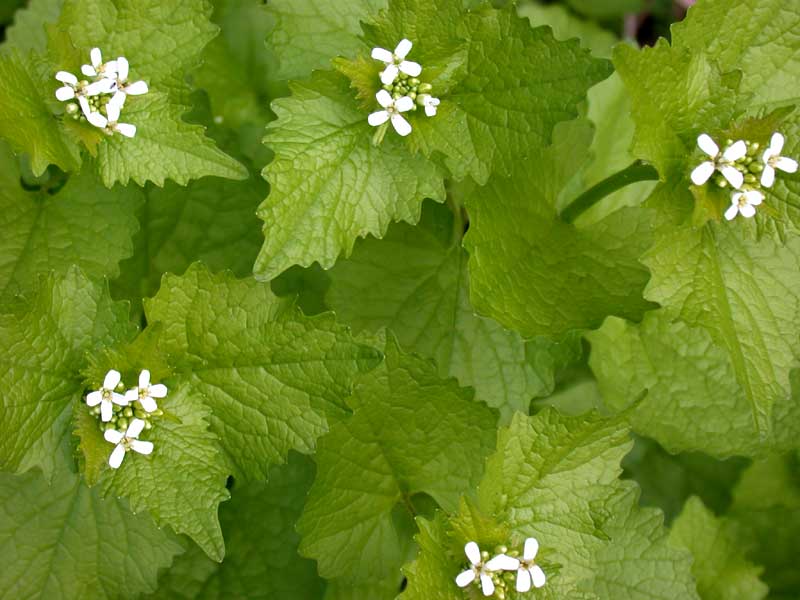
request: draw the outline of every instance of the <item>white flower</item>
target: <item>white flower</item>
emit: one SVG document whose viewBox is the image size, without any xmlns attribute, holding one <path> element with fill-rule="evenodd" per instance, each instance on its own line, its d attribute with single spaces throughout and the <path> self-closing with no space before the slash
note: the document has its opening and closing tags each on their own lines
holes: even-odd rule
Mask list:
<svg viewBox="0 0 800 600">
<path fill-rule="evenodd" d="M 732 164 L 747 155 L 747 147 L 744 141 L 738 141 L 731 145 L 722 153 L 717 145 L 710 136 L 704 133 L 698 137 L 697 141 L 699 148 L 709 156 L 712 160 L 704 162 L 694 169 L 691 175 L 691 179 L 695 185 L 702 185 L 708 181 L 713 174 L 715 170 L 719 170 L 722 174 L 735 189 L 740 189 L 744 182 L 744 175 Z"/>
<path fill-rule="evenodd" d="M 380 60 L 386 64 L 386 68 L 380 75 L 382 83 L 386 85 L 392 84 L 401 71 L 411 77 L 416 77 L 421 73 L 422 68 L 418 63 L 405 60 L 413 45 L 411 41 L 407 39 L 403 39 L 398 44 L 393 53 L 383 48 L 377 47 L 372 49 L 371 55 L 373 59 Z"/>
<path fill-rule="evenodd" d="M 773 186 L 775 179 L 775 169 L 790 173 L 794 173 L 798 171 L 798 162 L 793 159 L 781 156 L 785 141 L 784 135 L 775 132 L 772 137 L 769 148 L 764 152 L 763 157 L 764 168 L 761 179 L 761 185 L 768 188 Z"/>
<path fill-rule="evenodd" d="M 519 561 L 519 565 L 517 570 L 516 589 L 519 592 L 526 592 L 530 590 L 531 584 L 536 588 L 540 588 L 545 585 L 546 577 L 542 569 L 533 562 L 540 546 L 535 538 L 527 538 L 524 543 L 523 558 Z"/>
<path fill-rule="evenodd" d="M 118 122 L 121 110 L 121 103 L 116 96 L 106 104 L 106 109 L 107 117 L 98 112 L 93 112 L 87 115 L 87 120 L 94 126 L 105 130 L 110 133 L 116 132 L 130 138 L 134 137 L 136 133 L 136 126 L 131 124 L 123 123 Z"/>
<path fill-rule="evenodd" d="M 465 546 L 465 553 L 472 566 L 458 575 L 455 579 L 456 584 L 461 588 L 465 588 L 478 578 L 481 583 L 481 588 L 484 596 L 490 596 L 494 593 L 495 587 L 490 573 L 500 570 L 516 570 L 520 564 L 518 560 L 504 554 L 501 554 L 483 563 L 483 558 L 478 545 L 474 541 L 470 541 Z"/>
<path fill-rule="evenodd" d="M 732 203 L 724 215 L 727 221 L 735 218 L 737 214 L 741 214 L 743 217 L 750 218 L 754 216 L 756 212 L 755 207 L 761 204 L 764 199 L 764 194 L 758 190 L 749 190 L 745 191 L 737 191 L 732 194 Z"/>
<path fill-rule="evenodd" d="M 101 412 L 101 421 L 106 422 L 111 420 L 113 411 L 112 402 L 122 406 L 126 406 L 128 402 L 123 395 L 113 391 L 120 382 L 121 376 L 119 372 L 112 369 L 107 372 L 101 389 L 89 393 L 86 398 L 86 402 L 88 406 L 93 407 L 100 404 Z"/>
<path fill-rule="evenodd" d="M 117 67 L 116 80 L 116 93 L 114 99 L 122 106 L 127 95 L 142 95 L 148 93 L 149 89 L 147 83 L 142 80 L 130 83 L 127 81 L 129 73 L 129 63 L 125 57 L 118 57 L 116 63 Z"/>
<path fill-rule="evenodd" d="M 88 77 L 96 77 L 100 76 L 115 79 L 117 72 L 117 65 L 116 61 L 111 61 L 107 63 L 102 63 L 102 55 L 99 48 L 93 48 L 90 53 L 91 65 L 83 65 L 81 68 L 81 72 Z"/>
<path fill-rule="evenodd" d="M 76 97 L 79 87 L 79 82 L 76 76 L 66 71 L 58 71 L 55 76 L 57 80 L 65 85 L 57 89 L 55 93 L 57 99 L 62 102 L 70 100 Z"/>
<path fill-rule="evenodd" d="M 140 372 L 138 383 L 138 387 L 127 391 L 124 398 L 129 402 L 139 401 L 145 411 L 149 413 L 156 411 L 158 407 L 155 398 L 164 398 L 167 394 L 167 387 L 162 384 L 150 385 L 150 371 L 145 369 Z"/>
<path fill-rule="evenodd" d="M 422 102 L 422 106 L 424 107 L 426 115 L 429 117 L 435 116 L 437 113 L 437 108 L 440 103 L 439 99 L 431 96 L 428 94 L 422 94 L 417 98 Z"/>
<path fill-rule="evenodd" d="M 148 441 L 142 441 L 137 439 L 141 433 L 145 426 L 145 421 L 140 419 L 133 419 L 124 434 L 122 432 L 114 430 L 105 430 L 104 437 L 107 441 L 116 445 L 109 458 L 109 465 L 114 469 L 119 468 L 126 453 L 131 449 L 141 454 L 147 455 L 153 452 L 153 443 Z"/>
<path fill-rule="evenodd" d="M 400 113 L 406 112 L 412 109 L 414 105 L 414 101 L 409 96 L 404 96 L 394 100 L 387 90 L 380 90 L 376 95 L 377 102 L 385 109 L 369 114 L 368 121 L 371 126 L 379 126 L 391 119 L 391 123 L 398 134 L 402 136 L 410 135 L 412 128 L 410 124 Z"/>
</svg>

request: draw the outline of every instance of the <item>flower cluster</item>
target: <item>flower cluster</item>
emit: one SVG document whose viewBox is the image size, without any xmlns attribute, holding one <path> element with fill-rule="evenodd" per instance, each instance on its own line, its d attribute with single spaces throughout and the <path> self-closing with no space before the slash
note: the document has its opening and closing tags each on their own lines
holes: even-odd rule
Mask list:
<svg viewBox="0 0 800 600">
<path fill-rule="evenodd" d="M 379 74 L 383 88 L 376 95 L 376 100 L 383 109 L 369 114 L 368 123 L 380 128 L 376 134 L 376 144 L 381 142 L 389 121 L 400 136 L 407 136 L 412 132 L 412 126 L 402 113 L 416 111 L 420 106 L 429 118 L 436 115 L 440 100 L 431 95 L 432 84 L 421 82 L 418 78 L 422 72 L 422 65 L 406 59 L 413 45 L 408 39 L 402 39 L 393 52 L 379 47 L 373 48 L 371 55 L 373 59 L 381 61 L 385 64 L 385 69 Z"/>
<path fill-rule="evenodd" d="M 528 592 L 532 587 L 539 588 L 545 585 L 546 579 L 545 572 L 534 562 L 540 546 L 535 538 L 527 538 L 524 543 L 522 556 L 516 551 L 509 552 L 506 547 L 499 547 L 495 556 L 491 558 L 488 552 L 481 552 L 477 542 L 471 541 L 465 545 L 465 553 L 470 566 L 455 578 L 456 585 L 464 589 L 472 584 L 479 586 L 484 596 L 493 596 L 500 600 L 505 600 L 508 585 L 515 580 L 515 588 L 517 592 Z"/>
<path fill-rule="evenodd" d="M 90 53 L 91 64 L 86 64 L 81 67 L 82 74 L 89 79 L 79 80 L 77 76 L 67 71 L 59 71 L 54 77 L 64 85 L 56 90 L 55 94 L 58 101 L 67 102 L 66 113 L 77 120 L 84 120 L 96 127 L 102 129 L 108 136 L 117 133 L 130 138 L 136 135 L 136 125 L 118 122 L 128 96 L 142 95 L 148 93 L 148 85 L 143 81 L 129 82 L 129 63 L 125 57 L 118 57 L 116 61 L 103 62 L 100 48 L 93 48 Z"/>
<path fill-rule="evenodd" d="M 774 185 L 777 170 L 795 174 L 798 169 L 798 163 L 793 159 L 781 156 L 785 140 L 782 134 L 774 133 L 767 149 L 759 155 L 760 145 L 746 140 L 728 140 L 724 151 L 721 151 L 717 143 L 706 133 L 699 135 L 697 142 L 698 146 L 709 158 L 694 169 L 690 177 L 695 185 L 703 185 L 713 177 L 716 184 L 723 189 L 729 185 L 734 189 L 731 198 L 731 205 L 725 213 L 725 218 L 730 221 L 739 214 L 748 219 L 755 215 L 756 207 L 765 200 L 763 189 L 770 188 Z"/>
<path fill-rule="evenodd" d="M 128 390 L 123 394 L 115 391 L 122 388 L 121 375 L 117 370 L 111 370 L 106 374 L 102 387 L 86 395 L 86 402 L 94 416 L 99 417 L 101 430 L 104 434 L 104 439 L 116 445 L 109 458 L 109 465 L 115 469 L 119 467 L 127 451 L 132 450 L 142 454 L 150 454 L 153 449 L 153 443 L 137 439 L 143 430 L 152 429 L 151 417 L 164 414 L 158 407 L 156 400 L 166 397 L 168 390 L 164 384 L 150 384 L 150 371 L 142 370 L 138 379 L 138 386 Z"/>
</svg>

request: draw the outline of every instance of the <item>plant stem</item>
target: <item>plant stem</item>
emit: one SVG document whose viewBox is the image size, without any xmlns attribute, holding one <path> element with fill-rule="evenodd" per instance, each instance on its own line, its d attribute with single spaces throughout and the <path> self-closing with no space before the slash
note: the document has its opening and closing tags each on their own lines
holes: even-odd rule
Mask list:
<svg viewBox="0 0 800 600">
<path fill-rule="evenodd" d="M 572 223 L 582 214 L 604 198 L 616 191 L 631 184 L 643 181 L 658 181 L 659 175 L 655 168 L 638 160 L 626 168 L 610 176 L 583 193 L 565 207 L 561 214 L 561 219 L 568 223 Z"/>
</svg>

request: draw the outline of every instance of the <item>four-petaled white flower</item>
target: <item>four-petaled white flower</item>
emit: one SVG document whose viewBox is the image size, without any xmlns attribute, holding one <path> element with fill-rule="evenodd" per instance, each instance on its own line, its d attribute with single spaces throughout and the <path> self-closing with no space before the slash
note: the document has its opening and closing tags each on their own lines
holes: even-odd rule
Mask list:
<svg viewBox="0 0 800 600">
<path fill-rule="evenodd" d="M 754 216 L 756 212 L 756 206 L 760 205 L 764 199 L 764 194 L 758 190 L 749 190 L 745 191 L 737 191 L 732 194 L 732 203 L 724 215 L 727 221 L 735 218 L 737 214 L 741 214 L 743 217 L 750 218 Z"/>
<path fill-rule="evenodd" d="M 125 57 L 118 57 L 116 62 L 117 68 L 115 86 L 116 92 L 113 99 L 117 101 L 121 107 L 124 103 L 125 99 L 127 95 L 142 95 L 148 93 L 149 89 L 145 81 L 128 82 L 129 68 L 129 63 Z"/>
<path fill-rule="evenodd" d="M 81 72 L 88 77 L 96 77 L 100 76 L 115 79 L 117 74 L 117 61 L 110 61 L 107 63 L 103 63 L 101 50 L 98 48 L 93 48 L 90 52 L 91 65 L 83 65 L 81 68 Z"/>
<path fill-rule="evenodd" d="M 106 106 L 106 111 L 107 117 L 98 112 L 93 112 L 87 116 L 87 120 L 94 126 L 105 130 L 109 133 L 117 132 L 126 137 L 133 138 L 136 133 L 136 126 L 131 124 L 118 122 L 121 111 L 121 103 L 124 99 L 122 101 L 116 100 L 116 95 Z"/>
<path fill-rule="evenodd" d="M 776 169 L 789 173 L 794 173 L 798 171 L 798 162 L 790 158 L 781 156 L 785 141 L 784 135 L 778 133 L 774 133 L 771 139 L 769 148 L 764 152 L 763 157 L 764 168 L 762 174 L 761 181 L 761 185 L 768 188 L 773 186 L 775 179 Z"/>
<path fill-rule="evenodd" d="M 387 90 L 380 90 L 376 95 L 377 102 L 385 109 L 369 114 L 368 121 L 371 126 L 379 126 L 391 119 L 391 123 L 398 134 L 402 136 L 406 136 L 410 134 L 412 129 L 411 125 L 401 113 L 406 112 L 412 109 L 414 105 L 414 101 L 409 96 L 404 96 L 394 100 Z"/>
<path fill-rule="evenodd" d="M 728 182 L 736 189 L 740 189 L 744 182 L 744 175 L 732 164 L 747 155 L 747 147 L 744 141 L 738 141 L 728 147 L 722 154 L 718 146 L 710 136 L 704 133 L 698 137 L 697 142 L 701 150 L 709 156 L 711 160 L 704 162 L 694 169 L 691 175 L 691 179 L 695 185 L 702 185 L 710 179 L 715 170 L 719 170 Z"/>
<path fill-rule="evenodd" d="M 381 80 L 384 85 L 391 85 L 395 80 L 401 71 L 411 77 L 416 77 L 422 72 L 422 66 L 415 62 L 405 60 L 413 45 L 411 41 L 407 39 L 402 39 L 393 52 L 383 48 L 377 47 L 373 48 L 371 55 L 373 59 L 379 60 L 385 63 L 386 67 L 380 76 Z"/>
<path fill-rule="evenodd" d="M 455 580 L 456 584 L 461 588 L 465 588 L 479 578 L 484 596 L 491 596 L 495 590 L 495 586 L 490 573 L 501 570 L 516 570 L 520 564 L 518 560 L 504 554 L 501 554 L 485 562 L 483 560 L 480 549 L 476 542 L 470 541 L 465 546 L 465 553 L 469 561 L 472 566 L 458 575 Z"/>
<path fill-rule="evenodd" d="M 155 398 L 162 398 L 166 397 L 168 391 L 166 386 L 162 384 L 150 384 L 150 371 L 145 369 L 141 371 L 138 381 L 138 387 L 131 389 L 126 392 L 125 397 L 129 402 L 139 401 L 145 411 L 149 413 L 156 411 L 158 407 Z"/>
<path fill-rule="evenodd" d="M 545 585 L 546 577 L 542 569 L 533 562 L 539 549 L 538 541 L 534 538 L 527 538 L 524 543 L 523 554 L 523 558 L 518 563 L 516 583 L 516 590 L 519 592 L 526 592 L 530 590 L 532 584 L 536 588 L 540 588 Z"/>
<path fill-rule="evenodd" d="M 112 369 L 108 371 L 105 377 L 102 388 L 99 390 L 90 392 L 86 397 L 86 402 L 88 406 L 93 407 L 99 404 L 101 409 L 101 421 L 106 422 L 111 420 L 113 411 L 112 402 L 121 406 L 126 406 L 128 402 L 124 395 L 114 392 L 121 379 L 121 374 L 117 371 Z"/>
<path fill-rule="evenodd" d="M 126 453 L 131 449 L 141 454 L 147 455 L 153 452 L 153 443 L 148 441 L 137 440 L 145 426 L 145 421 L 140 419 L 133 419 L 124 434 L 122 432 L 111 429 L 104 432 L 104 437 L 107 441 L 116 445 L 109 458 L 109 465 L 114 469 L 119 468 Z"/>
<path fill-rule="evenodd" d="M 440 100 L 427 94 L 419 95 L 419 99 L 422 103 L 423 108 L 424 106 L 425 114 L 429 117 L 434 117 L 437 113 L 437 108 L 440 104 Z"/>
</svg>

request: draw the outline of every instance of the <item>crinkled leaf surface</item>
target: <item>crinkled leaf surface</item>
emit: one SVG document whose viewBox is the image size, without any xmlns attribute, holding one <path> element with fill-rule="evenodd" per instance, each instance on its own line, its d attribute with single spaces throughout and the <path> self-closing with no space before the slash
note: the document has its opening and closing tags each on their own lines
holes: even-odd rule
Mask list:
<svg viewBox="0 0 800 600">
<path fill-rule="evenodd" d="M 114 276 L 119 273 L 119 262 L 133 253 L 131 238 L 139 227 L 134 215 L 142 201 L 141 193 L 134 189 L 121 189 L 107 190 L 94 175 L 86 170 L 72 177 L 59 189 L 26 190 L 21 183 L 21 174 L 18 162 L 5 144 L 0 144 L 0 228 L 4 233 L 0 241 L 0 299 L 8 300 L 12 295 L 29 293 L 35 289 L 40 275 L 53 271 L 63 274 L 73 265 L 78 265 L 88 277 Z"/>
<path fill-rule="evenodd" d="M 295 600 L 311 600 L 320 598 L 324 582 L 317 576 L 315 563 L 299 556 L 296 550 L 300 538 L 293 528 L 314 477 L 315 467 L 309 458 L 291 453 L 287 464 L 271 469 L 267 483 L 234 484 L 231 501 L 223 505 L 220 511 L 220 519 L 226 539 L 226 558 L 221 564 L 212 561 L 196 548 L 190 548 L 159 581 L 159 590 L 151 597 L 169 600 L 177 598 L 211 600 L 229 598 L 270 600 L 274 598 L 285 598 Z"/>
<path fill-rule="evenodd" d="M 26 598 L 48 598 L 59 599 L 92 598 L 113 600 L 136 597 L 140 593 L 155 590 L 158 569 L 166 567 L 182 549 L 173 536 L 158 528 L 146 514 L 131 514 L 125 500 L 103 499 L 97 490 L 91 490 L 63 464 L 50 484 L 38 471 L 22 475 L 0 474 L 0 555 L 3 565 L 0 575 L 0 597 L 9 599 Z"/>
<path fill-rule="evenodd" d="M 357 237 L 369 234 L 383 236 L 390 222 L 402 220 L 415 223 L 419 218 L 424 198 L 444 201 L 444 190 L 442 177 L 437 167 L 420 156 L 411 156 L 390 130 L 381 146 L 372 145 L 373 128 L 367 123 L 368 112 L 359 109 L 345 77 L 332 72 L 316 72 L 310 81 L 291 83 L 292 96 L 272 103 L 278 119 L 270 124 L 265 142 L 275 153 L 275 158 L 263 171 L 271 186 L 270 194 L 259 209 L 258 215 L 264 222 L 264 245 L 254 268 L 257 277 L 269 280 L 294 264 L 306 266 L 317 260 L 324 268 L 331 267 L 340 254 L 349 255 Z"/>
<path fill-rule="evenodd" d="M 85 387 L 80 371 L 87 366 L 87 354 L 103 347 L 127 340 L 136 331 L 128 319 L 127 304 L 112 302 L 105 284 L 91 282 L 75 267 L 62 276 L 51 276 L 43 281 L 34 299 L 15 313 L 0 315 L 0 375 L 5 383 L 5 391 L 0 400 L 0 469 L 20 472 L 35 466 L 40 466 L 48 477 L 52 475 L 57 457 L 64 443 L 69 441 L 71 413 L 75 404 L 79 402 Z"/>
<path fill-rule="evenodd" d="M 461 495 L 468 492 L 481 476 L 484 458 L 494 446 L 496 416 L 491 409 L 473 399 L 472 391 L 459 387 L 457 381 L 440 379 L 431 363 L 400 351 L 392 338 L 387 340 L 385 364 L 361 378 L 348 402 L 355 412 L 351 418 L 335 426 L 320 440 L 317 454 L 318 474 L 297 527 L 302 536 L 300 552 L 318 561 L 320 574 L 325 577 L 350 577 L 362 580 L 387 578 L 396 573 L 406 557 L 403 549 L 410 543 L 410 532 L 403 532 L 395 523 L 394 510 L 414 512 L 412 497 L 425 493 L 447 510 L 455 510 Z"/>
<path fill-rule="evenodd" d="M 697 581 L 699 595 L 704 600 L 725 600 L 731 598 L 740 598 L 744 600 L 760 600 L 768 595 L 769 589 L 758 577 L 762 569 L 751 563 L 742 556 L 740 545 L 724 522 L 713 515 L 697 497 L 691 497 L 670 530 L 669 541 L 673 545 L 687 548 L 692 552 L 694 559 L 692 571 Z"/>
<path fill-rule="evenodd" d="M 254 480 L 266 477 L 270 465 L 283 462 L 289 449 L 308 453 L 313 451 L 317 437 L 328 430 L 330 419 L 336 420 L 346 413 L 344 398 L 348 395 L 355 374 L 375 366 L 381 356 L 377 350 L 356 342 L 345 328 L 337 324 L 330 313 L 307 318 L 288 300 L 275 297 L 267 286 L 250 279 L 236 280 L 229 274 L 212 275 L 205 267 L 194 265 L 182 277 L 166 275 L 155 297 L 144 302 L 148 323 L 162 322 L 161 349 L 171 357 L 177 380 L 192 395 L 199 395 L 213 412 L 209 421 L 237 474 Z"/>
</svg>

